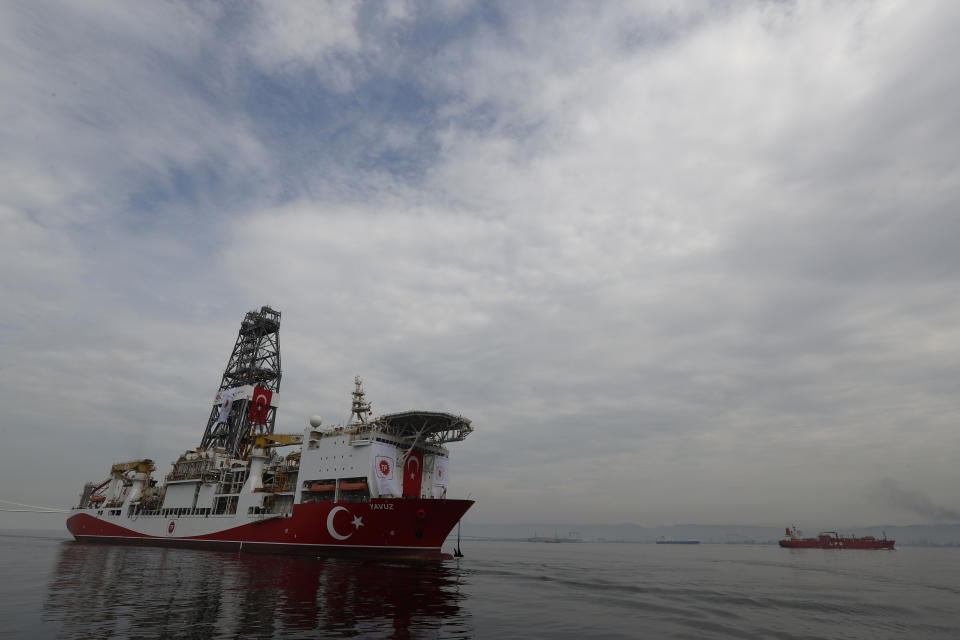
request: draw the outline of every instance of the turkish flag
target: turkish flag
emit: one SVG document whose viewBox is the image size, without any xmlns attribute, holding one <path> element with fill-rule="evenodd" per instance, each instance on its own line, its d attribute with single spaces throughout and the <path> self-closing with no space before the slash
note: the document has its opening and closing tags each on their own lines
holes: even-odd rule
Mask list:
<svg viewBox="0 0 960 640">
<path fill-rule="evenodd" d="M 405 462 L 403 480 L 403 496 L 416 497 L 420 498 L 421 492 L 423 456 L 423 451 L 411 451 Z"/>
<path fill-rule="evenodd" d="M 250 422 L 261 425 L 266 424 L 272 396 L 272 391 L 263 389 L 255 386 L 250 406 L 249 418 Z"/>
</svg>

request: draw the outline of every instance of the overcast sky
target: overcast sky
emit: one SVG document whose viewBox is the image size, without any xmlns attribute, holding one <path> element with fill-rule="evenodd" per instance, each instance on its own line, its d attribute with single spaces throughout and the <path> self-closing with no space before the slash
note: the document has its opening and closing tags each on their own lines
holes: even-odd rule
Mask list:
<svg viewBox="0 0 960 640">
<path fill-rule="evenodd" d="M 0 499 L 60 507 L 73 505 L 84 481 L 102 480 L 113 462 L 151 456 L 161 476 L 179 453 L 198 444 L 243 314 L 266 303 L 281 311 L 282 380 L 277 431 L 300 432 L 316 412 L 329 424 L 347 419 L 354 374 L 362 376 L 375 413 L 424 408 L 462 413 L 474 420 L 475 434 L 451 447 L 451 493 L 479 499 L 468 518 L 476 522 L 799 524 L 808 529 L 960 520 L 960 126 L 960 3 L 948 2 L 417 2 L 214 4 L 28 1 L 0 3 L 0 433 Z M 3 512 L 0 527 L 35 527 L 46 521 Z"/>
</svg>

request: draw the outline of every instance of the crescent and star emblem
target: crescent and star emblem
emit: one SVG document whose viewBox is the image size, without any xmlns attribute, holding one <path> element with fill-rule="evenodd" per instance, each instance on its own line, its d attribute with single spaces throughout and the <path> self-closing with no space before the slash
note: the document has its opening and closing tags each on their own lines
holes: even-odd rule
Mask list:
<svg viewBox="0 0 960 640">
<path fill-rule="evenodd" d="M 411 462 L 416 462 L 418 470 L 420 466 L 419 459 L 415 457 L 411 456 L 407 461 L 406 465 L 410 471 L 410 478 L 415 480 L 415 471 L 409 469 Z"/>
<path fill-rule="evenodd" d="M 256 396 L 255 401 L 256 405 L 261 409 L 267 402 L 266 395 L 262 393 Z"/>
<path fill-rule="evenodd" d="M 334 527 L 334 518 L 339 511 L 344 511 L 351 515 L 349 511 L 344 506 L 337 506 L 330 511 L 327 517 L 327 526 L 328 532 L 334 539 L 341 540 L 345 540 L 351 537 L 354 532 L 363 526 L 362 517 L 358 516 L 354 516 L 352 523 L 354 527 L 354 531 L 344 535 L 339 534 Z"/>
</svg>

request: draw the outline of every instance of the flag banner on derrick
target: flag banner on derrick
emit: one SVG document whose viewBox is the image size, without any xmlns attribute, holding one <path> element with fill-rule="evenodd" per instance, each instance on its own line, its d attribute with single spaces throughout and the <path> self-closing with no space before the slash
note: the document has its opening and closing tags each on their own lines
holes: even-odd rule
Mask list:
<svg viewBox="0 0 960 640">
<path fill-rule="evenodd" d="M 254 387 L 253 396 L 250 406 L 249 419 L 251 423 L 264 426 L 267 422 L 273 392 L 259 387 Z"/>
<path fill-rule="evenodd" d="M 234 401 L 241 395 L 242 387 L 236 387 L 234 388 L 224 390 L 219 393 L 220 403 L 221 408 L 216 421 L 218 423 L 224 423 L 228 421 L 229 417 Z"/>
</svg>

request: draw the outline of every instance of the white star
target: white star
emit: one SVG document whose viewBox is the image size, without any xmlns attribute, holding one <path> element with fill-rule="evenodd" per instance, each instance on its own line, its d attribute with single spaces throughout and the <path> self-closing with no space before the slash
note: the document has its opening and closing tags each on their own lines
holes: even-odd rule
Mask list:
<svg viewBox="0 0 960 640">
<path fill-rule="evenodd" d="M 356 530 L 363 526 L 362 517 L 358 516 L 355 516 L 352 522 L 352 523 Z"/>
</svg>

